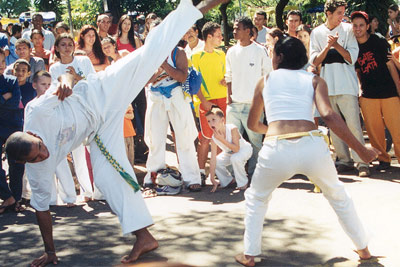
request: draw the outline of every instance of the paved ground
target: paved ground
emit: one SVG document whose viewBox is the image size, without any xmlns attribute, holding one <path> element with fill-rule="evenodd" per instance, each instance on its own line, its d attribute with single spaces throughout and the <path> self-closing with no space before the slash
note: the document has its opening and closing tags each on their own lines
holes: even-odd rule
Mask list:
<svg viewBox="0 0 400 267">
<path fill-rule="evenodd" d="M 396 164 L 389 171 L 382 173 L 372 172 L 371 178 L 358 178 L 355 172 L 340 176 L 353 198 L 360 215 L 371 234 L 370 250 L 377 256 L 383 256 L 376 261 L 358 262 L 356 254 L 352 250 L 354 246 L 342 230 L 333 211 L 321 194 L 311 193 L 313 187 L 307 180 L 299 178 L 289 180 L 275 191 L 265 221 L 263 236 L 263 250 L 256 266 L 400 266 L 400 165 Z M 155 224 L 150 230 L 160 242 L 160 248 L 144 257 L 141 261 L 179 262 L 196 266 L 237 266 L 232 257 L 243 250 L 242 238 L 243 232 L 244 200 L 243 193 L 230 188 L 220 190 L 216 193 L 210 193 L 210 185 L 200 193 L 186 193 L 176 196 L 166 196 L 147 199 L 146 202 L 154 218 Z M 60 207 L 51 207 L 53 217 L 55 242 L 60 260 L 58 266 L 111 266 L 119 264 L 120 257 L 129 252 L 134 237 L 122 237 L 118 221 L 104 201 L 86 203 L 73 208 Z M 43 249 L 40 235 L 32 208 L 20 214 L 11 213 L 0 216 L 0 266 L 27 266 L 32 259 L 42 253 Z M 176 158 L 169 155 L 170 164 L 176 164 Z M 143 168 L 139 168 L 138 175 L 143 175 Z"/>
</svg>

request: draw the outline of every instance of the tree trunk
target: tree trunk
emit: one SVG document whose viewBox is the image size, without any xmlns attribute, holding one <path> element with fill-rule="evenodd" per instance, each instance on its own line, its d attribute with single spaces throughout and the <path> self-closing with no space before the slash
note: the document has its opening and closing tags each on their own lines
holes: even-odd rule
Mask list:
<svg viewBox="0 0 400 267">
<path fill-rule="evenodd" d="M 279 28 L 283 31 L 284 30 L 283 13 L 285 6 L 288 4 L 289 0 L 280 0 L 277 5 L 275 9 L 276 24 L 278 28 Z"/>
<path fill-rule="evenodd" d="M 225 3 L 221 5 L 219 9 L 221 13 L 223 24 L 224 41 L 225 47 L 228 47 L 229 45 L 229 35 L 228 30 L 229 32 L 227 13 L 227 9 L 228 3 Z"/>
<path fill-rule="evenodd" d="M 123 14 L 122 15 L 121 5 L 121 1 L 119 0 L 107 0 L 107 4 L 108 8 L 111 12 L 113 16 L 113 22 L 111 23 L 118 23 L 119 19 Z"/>
</svg>

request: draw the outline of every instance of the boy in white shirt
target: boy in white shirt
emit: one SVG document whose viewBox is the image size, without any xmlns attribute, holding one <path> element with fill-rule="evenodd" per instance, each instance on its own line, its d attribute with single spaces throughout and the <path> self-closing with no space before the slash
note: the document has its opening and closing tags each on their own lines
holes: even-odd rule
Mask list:
<svg viewBox="0 0 400 267">
<path fill-rule="evenodd" d="M 213 132 L 211 144 L 210 172 L 210 179 L 213 185 L 212 192 L 215 192 L 218 186 L 225 187 L 230 184 L 233 180 L 231 173 L 227 170 L 227 166 L 232 165 L 237 185 L 237 189 L 244 190 L 248 187 L 248 178 L 245 169 L 245 165 L 251 156 L 252 154 L 252 146 L 247 142 L 244 139 L 240 134 L 238 128 L 232 124 L 225 124 L 224 113 L 219 107 L 213 107 L 206 115 L 207 121 Z M 217 146 L 223 151 L 217 155 Z M 215 179 L 215 173 L 220 181 L 218 183 Z"/>
</svg>

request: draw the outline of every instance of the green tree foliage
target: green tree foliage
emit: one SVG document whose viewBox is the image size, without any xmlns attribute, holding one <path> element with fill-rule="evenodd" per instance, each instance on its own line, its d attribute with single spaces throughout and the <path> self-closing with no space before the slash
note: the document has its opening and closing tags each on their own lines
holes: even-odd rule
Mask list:
<svg viewBox="0 0 400 267">
<path fill-rule="evenodd" d="M 350 0 L 352 1 L 348 1 L 348 8 L 349 14 L 354 11 L 360 11 L 358 10 L 364 11 L 370 15 L 377 17 L 377 18 L 379 22 L 379 31 L 384 35 L 385 35 L 388 29 L 387 18 L 388 20 L 388 7 L 392 4 L 396 3 L 396 1 L 392 0 L 378 0 L 380 1 L 372 0 Z"/>
<path fill-rule="evenodd" d="M 19 0 L 17 5 L 15 1 L 9 0 L 1 0 L 0 3 L 0 13 L 4 16 L 9 18 L 14 17 L 18 17 L 22 12 L 29 11 L 31 7 L 31 1 L 29 0 Z"/>
<path fill-rule="evenodd" d="M 96 19 L 98 14 L 104 13 L 103 0 L 70 0 L 73 25 L 75 30 L 79 30 L 82 26 L 88 24 L 92 25 L 96 25 Z M 66 9 L 64 14 L 61 19 L 68 24 L 68 13 Z"/>
<path fill-rule="evenodd" d="M 36 11 L 41 12 L 47 12 L 51 11 L 55 12 L 56 16 L 56 20 L 61 20 L 62 15 L 63 15 L 66 10 L 65 1 L 61 0 L 35 0 L 33 1 Z M 19 4 L 20 0 L 19 2 L 18 0 L 18 6 Z"/>
</svg>

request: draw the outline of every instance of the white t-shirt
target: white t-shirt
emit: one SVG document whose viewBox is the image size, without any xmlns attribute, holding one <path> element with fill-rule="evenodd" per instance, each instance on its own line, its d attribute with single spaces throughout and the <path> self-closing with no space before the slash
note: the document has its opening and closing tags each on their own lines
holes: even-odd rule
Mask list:
<svg viewBox="0 0 400 267">
<path fill-rule="evenodd" d="M 232 101 L 242 103 L 251 103 L 253 98 L 255 87 L 260 78 L 272 71 L 272 64 L 265 47 L 253 42 L 252 44 L 244 47 L 238 44 L 237 44 L 229 49 L 226 56 L 226 67 L 225 80 L 232 83 Z"/>
<path fill-rule="evenodd" d="M 337 32 L 339 36 L 338 43 L 350 53 L 352 62 L 339 62 L 335 59 L 335 55 L 339 54 L 332 47 L 326 59 L 327 62 L 322 66 L 320 75 L 327 83 L 329 96 L 342 95 L 351 95 L 358 96 L 358 83 L 354 65 L 357 59 L 359 50 L 358 44 L 353 32 L 351 24 L 346 23 L 342 23 L 332 30 L 328 29 L 325 24 L 320 25 L 311 32 L 310 41 L 310 63 L 312 63 L 319 53 L 324 49 L 327 44 L 327 39 L 328 35 L 335 36 Z M 327 60 L 331 53 L 333 60 Z"/>
<path fill-rule="evenodd" d="M 50 31 L 46 30 L 42 28 L 42 33 L 44 37 L 43 47 L 47 50 L 51 50 L 55 42 L 55 38 L 53 33 Z M 31 29 L 22 34 L 22 38 L 26 39 L 30 41 L 31 41 L 31 34 L 33 29 Z M 31 46 L 33 49 L 33 45 L 31 42 Z"/>
<path fill-rule="evenodd" d="M 204 49 L 205 42 L 203 40 L 199 39 L 198 38 L 198 43 L 192 50 L 189 45 L 189 44 L 186 45 L 184 49 L 184 50 L 186 54 L 188 59 L 190 59 L 192 55 L 193 54 Z"/>
<path fill-rule="evenodd" d="M 92 73 L 96 73 L 92 63 L 91 63 L 90 59 L 86 56 L 74 56 L 74 58 L 72 62 L 68 64 L 63 64 L 59 61 L 55 63 L 50 67 L 49 71 L 52 77 L 52 82 L 57 82 L 57 80 L 61 75 L 66 73 L 67 71 L 67 67 L 72 66 L 77 74 L 85 78 L 90 74 Z"/>
<path fill-rule="evenodd" d="M 258 33 L 256 41 L 261 44 L 265 44 L 266 42 L 266 35 L 268 31 L 268 28 L 264 26 L 263 26 L 262 30 L 258 31 Z"/>
</svg>

